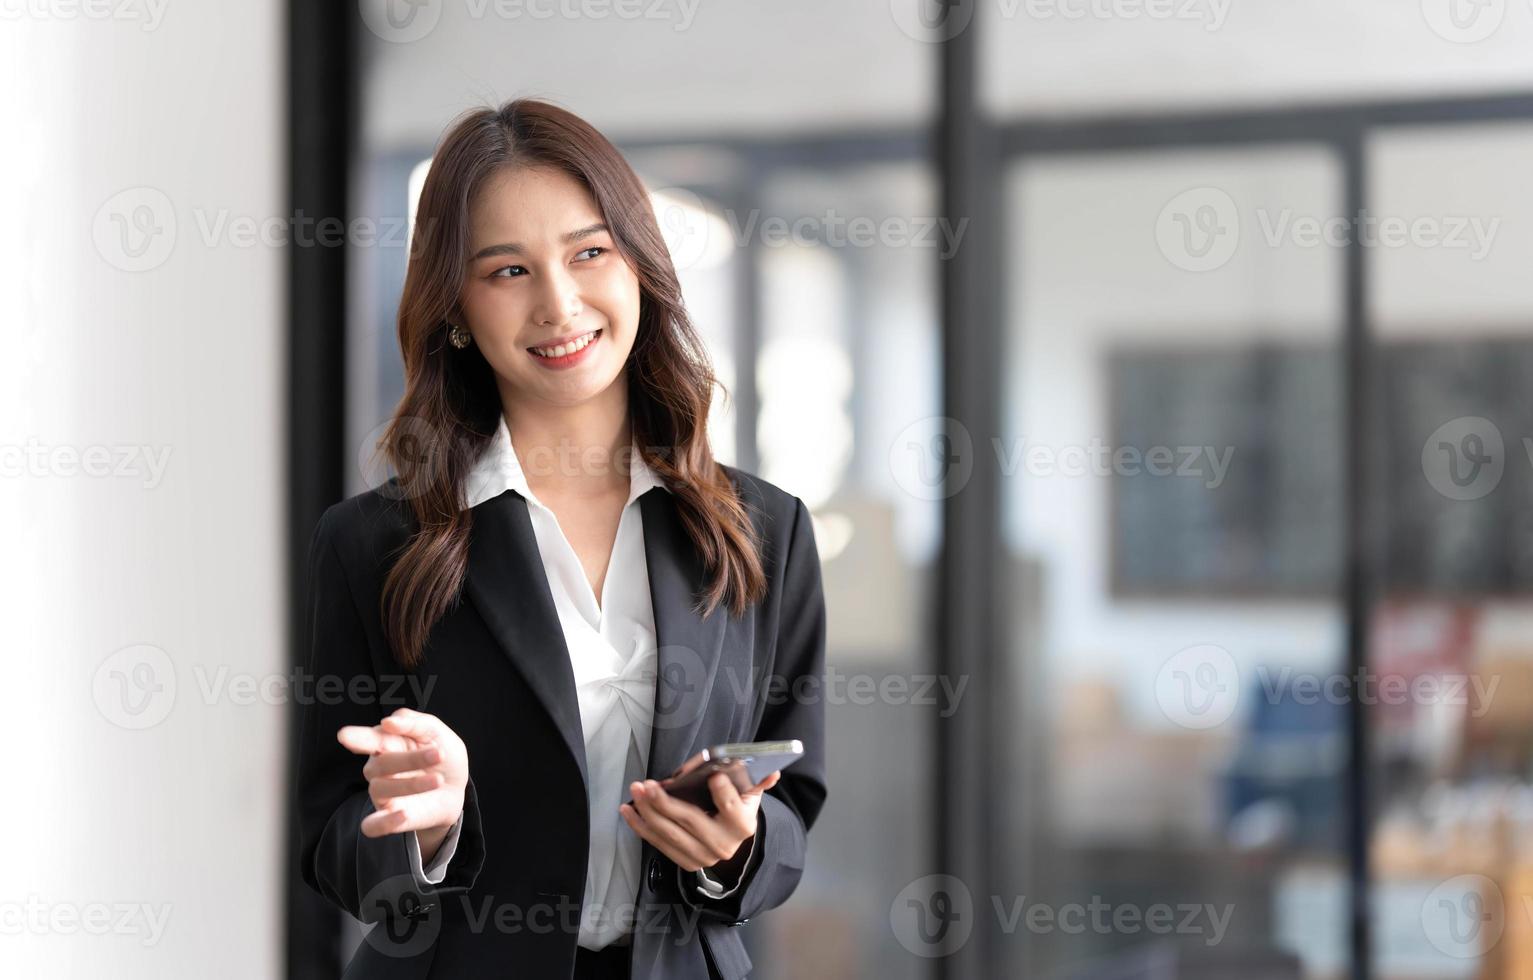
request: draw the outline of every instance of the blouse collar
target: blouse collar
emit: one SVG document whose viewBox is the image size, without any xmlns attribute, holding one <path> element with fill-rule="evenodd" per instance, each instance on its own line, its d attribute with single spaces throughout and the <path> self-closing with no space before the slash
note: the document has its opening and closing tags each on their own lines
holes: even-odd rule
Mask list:
<svg viewBox="0 0 1533 980">
<path fill-rule="evenodd" d="M 522 466 L 515 452 L 505 417 L 501 413 L 495 434 L 464 481 L 465 506 L 471 509 L 512 489 L 530 502 L 546 508 L 531 491 Z M 641 457 L 636 440 L 630 442 L 630 491 L 625 506 L 652 489 L 658 488 L 669 491 L 659 476 Z"/>
</svg>

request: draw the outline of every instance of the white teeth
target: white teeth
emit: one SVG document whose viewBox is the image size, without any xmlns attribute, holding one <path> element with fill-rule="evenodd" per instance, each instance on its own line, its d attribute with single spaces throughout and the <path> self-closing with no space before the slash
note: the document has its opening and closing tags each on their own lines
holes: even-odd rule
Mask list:
<svg viewBox="0 0 1533 980">
<path fill-rule="evenodd" d="M 573 341 L 550 348 L 532 348 L 533 352 L 540 356 L 552 358 L 562 357 L 580 350 L 589 344 L 595 338 L 597 331 L 593 331 Z"/>
</svg>

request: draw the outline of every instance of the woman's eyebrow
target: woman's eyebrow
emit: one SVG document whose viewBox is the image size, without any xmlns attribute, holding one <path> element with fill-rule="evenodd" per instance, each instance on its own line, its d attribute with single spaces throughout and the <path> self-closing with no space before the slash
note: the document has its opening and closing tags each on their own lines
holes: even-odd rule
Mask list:
<svg viewBox="0 0 1533 980">
<path fill-rule="evenodd" d="M 525 253 L 525 247 L 518 243 L 503 243 L 485 247 L 477 252 L 471 257 L 471 261 L 476 261 L 483 258 L 502 255 L 519 255 Z M 599 233 L 610 231 L 604 223 L 599 222 L 565 234 L 562 240 L 567 243 L 572 243 Z"/>
</svg>

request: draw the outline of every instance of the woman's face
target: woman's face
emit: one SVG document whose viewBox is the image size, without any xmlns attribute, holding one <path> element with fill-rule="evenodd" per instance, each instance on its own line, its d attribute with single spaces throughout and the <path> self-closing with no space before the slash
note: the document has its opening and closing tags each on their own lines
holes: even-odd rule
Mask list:
<svg viewBox="0 0 1533 980">
<path fill-rule="evenodd" d="M 640 308 L 638 277 L 617 249 L 590 192 L 577 179 L 552 168 L 508 167 L 489 179 L 472 201 L 468 274 L 460 294 L 461 312 L 475 342 L 500 379 L 503 396 L 564 407 L 580 404 L 607 390 L 621 376 L 636 335 Z"/>
</svg>

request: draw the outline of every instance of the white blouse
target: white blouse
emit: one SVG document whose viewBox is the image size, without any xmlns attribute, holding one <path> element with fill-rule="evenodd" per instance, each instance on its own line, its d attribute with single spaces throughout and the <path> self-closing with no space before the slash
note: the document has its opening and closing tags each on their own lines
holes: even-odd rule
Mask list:
<svg viewBox="0 0 1533 980">
<path fill-rule="evenodd" d="M 668 490 L 633 448 L 629 496 L 620 518 L 599 606 L 583 567 L 552 511 L 531 493 L 503 415 L 494 437 L 465 481 L 466 506 L 471 508 L 513 489 L 526 498 L 531 523 L 573 667 L 587 762 L 590 847 L 578 944 L 594 951 L 620 938 L 632 925 L 641 882 L 641 840 L 617 812 L 631 782 L 645 779 L 654 707 L 657 645 L 639 497 L 655 487 Z M 421 883 L 441 883 L 455 851 L 462 822 L 461 815 L 428 867 L 423 868 L 416 834 L 406 837 L 412 869 Z M 722 898 L 734 892 L 698 871 L 698 891 L 711 898 Z"/>
</svg>

